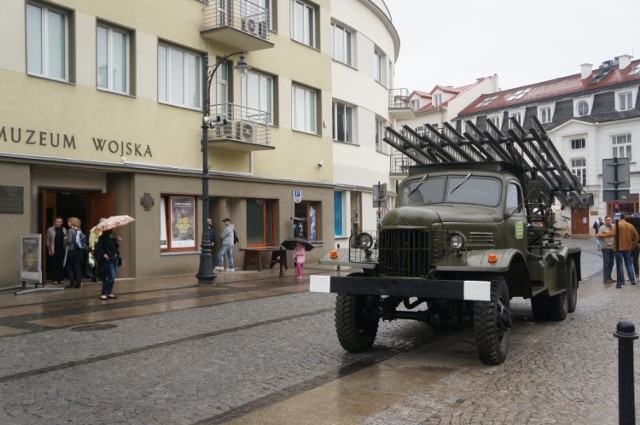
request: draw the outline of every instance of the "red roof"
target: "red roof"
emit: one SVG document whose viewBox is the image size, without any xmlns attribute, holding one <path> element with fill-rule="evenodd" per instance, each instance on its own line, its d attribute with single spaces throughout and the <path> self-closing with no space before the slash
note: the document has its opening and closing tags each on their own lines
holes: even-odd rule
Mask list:
<svg viewBox="0 0 640 425">
<path fill-rule="evenodd" d="M 420 113 L 427 112 L 432 110 L 436 110 L 442 107 L 446 107 L 450 101 L 454 99 L 460 94 L 468 90 L 486 79 L 484 78 L 478 78 L 476 82 L 474 83 L 458 87 L 436 85 L 432 90 L 429 95 L 429 97 L 432 97 L 433 93 L 439 89 L 441 91 L 454 94 L 454 96 L 441 103 L 439 107 L 437 107 L 431 103 L 426 105 L 419 109 L 416 113 Z"/>
<path fill-rule="evenodd" d="M 630 83 L 640 83 L 640 71 L 636 72 L 640 66 L 640 60 L 636 60 L 620 71 L 618 63 L 608 68 L 602 66 L 592 71 L 589 77 L 582 79 L 580 73 L 543 82 L 502 91 L 481 96 L 460 112 L 459 116 L 474 115 L 484 111 L 507 109 L 533 103 L 540 103 L 544 100 L 594 91 L 601 91 L 604 87 L 623 85 Z M 512 96 L 525 89 L 530 89 L 527 93 L 517 99 L 507 100 Z M 606 75 L 598 80 L 597 78 L 604 70 Z M 488 99 L 495 96 L 494 100 L 486 103 Z M 487 104 L 481 105 L 483 101 Z"/>
</svg>

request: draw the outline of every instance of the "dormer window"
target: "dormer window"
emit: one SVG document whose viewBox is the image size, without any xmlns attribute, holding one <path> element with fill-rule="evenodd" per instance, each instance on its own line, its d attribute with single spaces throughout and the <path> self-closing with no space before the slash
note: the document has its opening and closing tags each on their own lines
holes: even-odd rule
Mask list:
<svg viewBox="0 0 640 425">
<path fill-rule="evenodd" d="M 577 113 L 577 116 L 585 116 L 589 114 L 589 105 L 587 101 L 582 100 L 578 102 L 576 109 Z"/>
<path fill-rule="evenodd" d="M 636 75 L 640 74 L 640 65 L 638 65 L 628 74 L 631 75 Z"/>
<path fill-rule="evenodd" d="M 629 110 L 633 108 L 633 103 L 632 98 L 633 100 L 632 92 L 630 91 L 624 91 L 626 92 L 622 92 L 618 93 L 617 97 L 618 103 L 618 111 L 624 111 Z"/>
<path fill-rule="evenodd" d="M 541 107 L 539 110 L 539 119 L 542 124 L 549 123 L 552 121 L 552 111 L 550 106 L 545 106 L 547 107 Z"/>
<path fill-rule="evenodd" d="M 442 94 L 439 93 L 434 96 L 434 100 L 433 102 L 435 107 L 440 107 L 442 102 Z"/>
</svg>

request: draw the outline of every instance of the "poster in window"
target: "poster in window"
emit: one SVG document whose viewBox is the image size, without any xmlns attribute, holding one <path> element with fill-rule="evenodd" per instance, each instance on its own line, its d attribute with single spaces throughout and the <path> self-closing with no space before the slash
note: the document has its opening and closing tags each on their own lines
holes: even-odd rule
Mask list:
<svg viewBox="0 0 640 425">
<path fill-rule="evenodd" d="M 195 233 L 195 219 L 196 197 L 175 196 L 171 196 L 171 248 L 196 248 Z"/>
<path fill-rule="evenodd" d="M 39 283 L 42 282 L 41 263 L 41 234 L 23 234 L 21 237 L 21 254 L 20 277 L 21 280 L 35 281 Z"/>
<path fill-rule="evenodd" d="M 160 210 L 160 241 L 161 249 L 164 250 L 168 248 L 168 241 L 166 221 L 166 206 L 165 197 L 162 197 L 160 203 L 161 201 Z"/>
</svg>

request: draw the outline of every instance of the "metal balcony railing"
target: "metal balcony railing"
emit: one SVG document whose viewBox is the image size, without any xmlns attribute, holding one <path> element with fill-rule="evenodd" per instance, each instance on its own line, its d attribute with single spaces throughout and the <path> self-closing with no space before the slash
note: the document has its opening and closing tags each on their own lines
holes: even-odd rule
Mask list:
<svg viewBox="0 0 640 425">
<path fill-rule="evenodd" d="M 224 142 L 224 147 L 229 149 L 242 150 L 248 151 L 274 149 L 275 147 L 271 145 L 269 124 L 271 115 L 267 112 L 245 107 L 230 103 L 211 105 L 211 118 L 214 123 L 214 127 L 209 133 L 209 142 L 216 143 Z"/>
<path fill-rule="evenodd" d="M 404 88 L 399 88 L 395 89 L 388 89 L 389 97 L 389 110 L 402 109 L 410 109 L 409 98 L 409 93 L 408 89 Z"/>
<path fill-rule="evenodd" d="M 408 168 L 417 164 L 416 162 L 400 152 L 399 152 L 394 149 L 390 155 L 390 175 L 408 175 Z"/>
<path fill-rule="evenodd" d="M 273 47 L 269 40 L 270 11 L 253 2 L 245 0 L 210 0 L 204 7 L 203 28 L 202 32 L 204 37 L 223 42 L 246 51 L 256 50 Z"/>
</svg>

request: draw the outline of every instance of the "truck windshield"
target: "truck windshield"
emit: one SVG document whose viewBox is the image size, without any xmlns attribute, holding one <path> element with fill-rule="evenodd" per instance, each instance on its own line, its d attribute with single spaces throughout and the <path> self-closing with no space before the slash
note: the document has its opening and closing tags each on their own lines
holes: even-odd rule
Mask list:
<svg viewBox="0 0 640 425">
<path fill-rule="evenodd" d="M 500 181 L 494 178 L 477 176 L 468 174 L 457 176 L 439 176 L 413 180 L 405 184 L 402 191 L 400 206 L 406 206 L 445 203 L 472 204 L 487 206 L 497 206 L 500 201 L 501 189 Z"/>
</svg>

